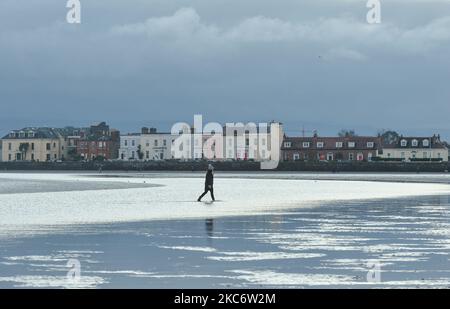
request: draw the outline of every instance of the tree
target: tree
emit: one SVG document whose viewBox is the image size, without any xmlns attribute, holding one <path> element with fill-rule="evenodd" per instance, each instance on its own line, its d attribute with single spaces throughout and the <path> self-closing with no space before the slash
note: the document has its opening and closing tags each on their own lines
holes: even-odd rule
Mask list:
<svg viewBox="0 0 450 309">
<path fill-rule="evenodd" d="M 338 134 L 339 137 L 352 137 L 357 136 L 357 135 L 353 129 L 350 130 L 346 129 L 341 129 Z"/>
<path fill-rule="evenodd" d="M 94 161 L 102 162 L 106 160 L 106 158 L 104 156 L 100 155 L 96 156 L 93 160 Z"/>
<path fill-rule="evenodd" d="M 378 137 L 380 137 L 385 144 L 393 144 L 397 143 L 400 137 L 400 135 L 398 132 L 391 130 L 386 130 L 384 129 L 378 132 Z"/>
<path fill-rule="evenodd" d="M 20 154 L 21 152 L 22 160 L 25 160 L 26 159 L 26 155 L 28 151 L 29 147 L 29 143 L 20 143 L 19 148 Z"/>
</svg>

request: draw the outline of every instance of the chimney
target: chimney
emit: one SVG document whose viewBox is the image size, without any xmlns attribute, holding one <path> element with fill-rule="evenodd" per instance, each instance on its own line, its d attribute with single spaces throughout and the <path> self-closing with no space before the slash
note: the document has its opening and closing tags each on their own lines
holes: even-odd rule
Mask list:
<svg viewBox="0 0 450 309">
<path fill-rule="evenodd" d="M 149 134 L 150 130 L 149 132 L 149 128 L 145 127 L 142 127 L 141 132 L 143 134 Z"/>
<path fill-rule="evenodd" d="M 155 128 L 150 128 L 150 134 L 154 134 L 157 133 L 157 129 Z"/>
</svg>

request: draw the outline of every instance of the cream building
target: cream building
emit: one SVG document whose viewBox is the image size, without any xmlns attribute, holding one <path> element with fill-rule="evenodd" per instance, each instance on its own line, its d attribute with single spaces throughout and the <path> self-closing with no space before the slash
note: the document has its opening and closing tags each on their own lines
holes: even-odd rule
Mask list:
<svg viewBox="0 0 450 309">
<path fill-rule="evenodd" d="M 399 160 L 415 162 L 428 161 L 439 161 L 448 162 L 448 149 L 440 139 L 440 136 L 435 135 L 431 137 L 405 137 L 401 136 L 397 142 L 393 144 L 383 146 L 380 156 L 385 159 Z"/>
<path fill-rule="evenodd" d="M 24 129 L 12 131 L 2 139 L 2 161 L 41 161 L 39 162 L 64 160 L 67 156 L 66 151 L 65 138 L 54 129 L 52 128 L 24 128 Z"/>
</svg>

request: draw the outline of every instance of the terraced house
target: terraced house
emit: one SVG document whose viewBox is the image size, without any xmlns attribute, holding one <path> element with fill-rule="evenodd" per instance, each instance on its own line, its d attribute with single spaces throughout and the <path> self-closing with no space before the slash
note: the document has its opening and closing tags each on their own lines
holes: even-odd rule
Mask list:
<svg viewBox="0 0 450 309">
<path fill-rule="evenodd" d="M 434 135 L 429 137 L 408 137 L 400 136 L 397 140 L 390 144 L 383 145 L 383 149 L 380 155 L 380 157 L 387 161 L 391 160 L 394 161 L 408 161 L 412 162 L 435 161 L 439 161 L 448 162 L 448 149 L 445 143 L 441 140 L 440 135 Z"/>
<path fill-rule="evenodd" d="M 8 134 L 2 138 L 2 161 L 41 161 L 39 162 L 64 160 L 66 155 L 65 138 L 59 133 L 57 129 L 44 127 L 38 128 L 28 127 L 18 130 L 13 130 Z"/>
<path fill-rule="evenodd" d="M 382 140 L 378 137 L 356 136 L 334 137 L 322 137 L 315 135 L 311 137 L 284 137 L 281 149 L 283 161 L 366 161 L 370 161 L 379 154 Z"/>
</svg>

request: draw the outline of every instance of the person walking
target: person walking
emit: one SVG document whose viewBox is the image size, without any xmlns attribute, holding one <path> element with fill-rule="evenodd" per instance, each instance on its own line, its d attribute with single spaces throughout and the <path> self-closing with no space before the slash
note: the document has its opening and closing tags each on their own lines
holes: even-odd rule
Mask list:
<svg viewBox="0 0 450 309">
<path fill-rule="evenodd" d="M 205 179 L 205 187 L 204 191 L 200 196 L 197 201 L 199 201 L 200 203 L 201 200 L 208 192 L 209 191 L 211 195 L 212 200 L 215 201 L 215 199 L 213 189 L 213 177 L 214 179 L 213 173 L 214 167 L 210 164 L 209 163 Z"/>
</svg>

